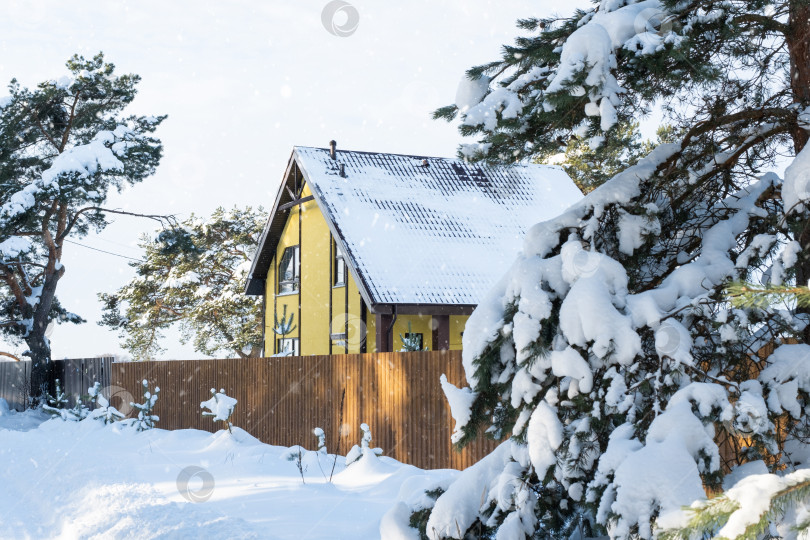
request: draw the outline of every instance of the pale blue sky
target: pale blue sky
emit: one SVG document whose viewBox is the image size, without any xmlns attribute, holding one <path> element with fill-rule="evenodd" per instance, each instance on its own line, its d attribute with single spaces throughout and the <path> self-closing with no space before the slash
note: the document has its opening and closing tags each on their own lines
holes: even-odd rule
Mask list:
<svg viewBox="0 0 810 540">
<path fill-rule="evenodd" d="M 328 0 L 281 2 L 148 0 L 135 2 L 39 1 L 33 2 L 4 2 L 0 30 L 0 81 L 4 84 L 14 76 L 26 85 L 63 74 L 65 60 L 74 52 L 90 56 L 102 49 L 121 72 L 136 72 L 144 78 L 133 111 L 170 116 L 158 133 L 165 145 L 165 157 L 157 175 L 109 200 L 109 206 L 150 213 L 206 214 L 219 205 L 271 204 L 292 145 L 326 146 L 330 139 L 336 139 L 340 148 L 452 157 L 460 140 L 454 126 L 428 118 L 434 108 L 453 102 L 458 82 L 466 68 L 498 58 L 500 45 L 511 42 L 518 32 L 514 24 L 516 18 L 545 15 L 557 10 L 569 11 L 588 2 L 565 3 L 544 1 L 352 1 L 361 18 L 356 32 L 349 37 L 335 37 L 322 26 L 321 13 Z M 133 274 L 124 259 L 69 245 L 63 260 L 67 270 L 57 293 L 67 308 L 87 318 L 87 325 L 58 327 L 51 338 L 55 359 L 120 352 L 117 335 L 96 325 L 100 312 L 96 292 L 115 290 Z M 152 229 L 152 223 L 119 217 L 103 234 L 81 240 L 88 245 L 137 258 L 140 252 L 134 247 L 140 233 Z M 173 339 L 166 341 L 166 358 L 192 358 L 201 356 Z"/>
</svg>

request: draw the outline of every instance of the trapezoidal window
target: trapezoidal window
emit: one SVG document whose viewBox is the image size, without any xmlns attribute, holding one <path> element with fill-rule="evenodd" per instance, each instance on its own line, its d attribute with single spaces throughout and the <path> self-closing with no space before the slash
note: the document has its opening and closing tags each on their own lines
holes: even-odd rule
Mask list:
<svg viewBox="0 0 810 540">
<path fill-rule="evenodd" d="M 286 248 L 282 256 L 278 271 L 278 290 L 280 294 L 298 292 L 300 285 L 300 251 L 298 245 Z"/>
<path fill-rule="evenodd" d="M 336 243 L 335 245 L 334 276 L 334 286 L 344 286 L 346 283 L 346 267 L 345 256 Z"/>
</svg>

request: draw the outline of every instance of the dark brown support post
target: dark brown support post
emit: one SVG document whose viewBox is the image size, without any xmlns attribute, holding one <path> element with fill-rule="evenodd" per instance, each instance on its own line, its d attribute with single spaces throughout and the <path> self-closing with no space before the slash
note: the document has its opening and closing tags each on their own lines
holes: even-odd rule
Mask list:
<svg viewBox="0 0 810 540">
<path fill-rule="evenodd" d="M 450 346 L 450 332 L 449 315 L 432 315 L 432 328 L 433 350 L 449 350 Z"/>
<path fill-rule="evenodd" d="M 274 327 L 272 338 L 272 346 L 271 350 L 273 355 L 278 353 L 277 346 L 277 340 L 275 330 L 275 322 L 277 319 L 278 288 L 278 268 L 276 265 L 276 255 L 274 255 L 271 261 L 272 268 L 273 282 L 272 286 L 274 292 L 273 296 L 274 310 Z"/>
<path fill-rule="evenodd" d="M 377 313 L 375 316 L 375 323 L 376 345 L 377 352 L 391 352 L 392 346 L 389 329 L 391 327 L 393 320 L 393 315 Z"/>
<path fill-rule="evenodd" d="M 329 354 L 333 355 L 333 344 L 331 336 L 332 332 L 332 321 L 334 320 L 333 309 L 333 290 L 335 265 L 334 264 L 334 240 L 330 232 L 330 238 L 329 242 L 330 248 L 329 256 L 328 287 L 327 287 L 329 303 L 329 335 L 327 336 L 329 340 Z"/>
<path fill-rule="evenodd" d="M 349 354 L 349 289 L 349 279 L 347 276 L 345 279 L 346 282 L 344 288 L 344 315 L 345 321 L 344 325 L 345 343 L 345 354 Z"/>
<path fill-rule="evenodd" d="M 299 355 L 304 354 L 301 349 L 303 344 L 302 323 L 301 317 L 302 303 L 303 275 L 301 270 L 303 267 L 303 256 L 304 252 L 302 244 L 302 215 L 303 205 L 299 205 L 297 210 L 298 212 L 298 236 L 299 270 L 298 309 L 298 327 Z M 298 186 L 298 168 L 297 161 L 294 165 L 294 174 L 296 195 L 299 196 L 302 192 Z"/>
<path fill-rule="evenodd" d="M 261 306 L 262 313 L 261 322 L 262 334 L 262 338 L 260 354 L 261 357 L 265 357 L 266 337 L 266 327 L 267 319 L 266 321 L 267 299 L 267 290 L 266 277 L 265 275 L 264 287 L 262 293 L 262 308 Z"/>
<path fill-rule="evenodd" d="M 360 327 L 363 333 L 360 337 L 360 353 L 362 354 L 367 352 L 367 308 L 365 302 L 361 296 L 360 303 L 361 323 Z"/>
</svg>

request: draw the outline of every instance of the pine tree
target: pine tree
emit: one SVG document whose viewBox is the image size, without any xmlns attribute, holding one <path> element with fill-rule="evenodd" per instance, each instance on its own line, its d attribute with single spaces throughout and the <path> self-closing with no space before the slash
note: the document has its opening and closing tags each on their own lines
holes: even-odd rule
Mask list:
<svg viewBox="0 0 810 540">
<path fill-rule="evenodd" d="M 619 172 L 559 217 L 533 227 L 511 271 L 481 303 L 465 325 L 463 359 L 469 391 L 446 389 L 457 425 L 453 440 L 461 447 L 485 431 L 503 443 L 439 495 L 426 520 L 423 508 L 414 508 L 428 538 L 496 537 L 565 539 L 604 535 L 614 538 L 651 538 L 657 529 L 684 522 L 683 506 L 705 497 L 704 487 L 718 490 L 726 467 L 761 458 L 773 471 L 800 465 L 807 436 L 810 377 L 807 307 L 731 304 L 726 291 L 734 282 L 756 282 L 775 287 L 807 283 L 810 272 L 810 151 L 806 147 L 810 125 L 810 4 L 805 0 L 774 2 L 638 2 L 607 0 L 567 18 L 523 20 L 518 25 L 531 34 L 504 48 L 503 59 L 471 70 L 459 91 L 456 104 L 437 111 L 437 117 L 460 118 L 462 135 L 478 135 L 478 143 L 462 146 L 459 154 L 470 159 L 508 163 L 559 152 L 560 143 L 576 135 L 596 153 L 625 125 L 659 105 L 675 141 L 654 147 L 643 159 Z M 732 462 L 722 463 L 717 441 L 725 438 L 737 450 Z M 770 171 L 782 154 L 793 157 L 783 179 Z M 788 337 L 799 344 L 779 345 Z"/>
<path fill-rule="evenodd" d="M 242 290 L 257 241 L 268 215 L 261 207 L 226 210 L 220 206 L 206 219 L 192 215 L 173 229 L 158 231 L 154 239 L 144 235 L 139 245 L 146 251 L 143 260 L 129 264 L 136 270 L 136 277 L 113 294 L 99 294 L 104 310 L 101 324 L 119 330 L 123 347 L 132 353 L 134 358 L 144 360 L 152 359 L 162 352 L 163 331 L 175 325 L 180 326 L 182 342 L 192 341 L 196 351 L 212 356 L 223 351 L 243 358 L 259 356 L 261 348 L 261 301 L 243 294 Z"/>
<path fill-rule="evenodd" d="M 588 193 L 622 170 L 637 163 L 639 159 L 648 153 L 653 145 L 650 141 L 642 141 L 637 121 L 617 126 L 613 135 L 605 140 L 597 149 L 593 149 L 587 141 L 577 137 L 571 137 L 565 144 L 557 153 L 541 152 L 533 158 L 534 162 L 560 165 L 584 194 Z M 666 129 L 660 129 L 658 143 L 666 142 Z"/>
<path fill-rule="evenodd" d="M 61 261 L 65 242 L 71 237 L 79 237 L 105 228 L 109 212 L 128 213 L 104 208 L 109 191 L 140 182 L 155 171 L 162 154 L 162 143 L 151 135 L 166 117 L 123 115 L 124 110 L 134 99 L 140 77 L 132 74 L 118 75 L 100 53 L 89 60 L 77 55 L 67 61 L 68 75 L 41 83 L 34 89 L 25 88 L 13 79 L 8 87 L 9 95 L 0 99 L 0 332 L 13 341 L 24 341 L 33 362 L 30 388 L 34 397 L 49 382 L 51 370 L 50 344 L 44 333 L 50 322 L 83 322 L 81 317 L 63 308 L 56 295 L 57 285 L 67 270 Z"/>
<path fill-rule="evenodd" d="M 423 349 L 422 337 L 421 335 L 413 333 L 410 320 L 408 323 L 408 331 L 405 336 L 399 334 L 401 340 L 403 345 L 401 352 L 412 352 L 428 350 L 425 346 Z"/>
<path fill-rule="evenodd" d="M 101 384 L 96 381 L 93 386 L 88 389 L 88 395 L 93 406 L 89 416 L 93 419 L 101 421 L 105 424 L 110 424 L 124 419 L 125 415 L 112 406 L 107 399 L 103 396 Z"/>
<path fill-rule="evenodd" d="M 138 431 L 143 431 L 155 428 L 155 423 L 159 420 L 159 416 L 153 414 L 155 405 L 157 401 L 160 389 L 157 385 L 152 393 L 149 389 L 148 381 L 145 378 L 142 382 L 143 392 L 143 403 L 138 403 L 130 402 L 130 406 L 134 409 L 138 411 L 137 417 L 127 420 L 128 424 L 134 427 Z"/>
</svg>

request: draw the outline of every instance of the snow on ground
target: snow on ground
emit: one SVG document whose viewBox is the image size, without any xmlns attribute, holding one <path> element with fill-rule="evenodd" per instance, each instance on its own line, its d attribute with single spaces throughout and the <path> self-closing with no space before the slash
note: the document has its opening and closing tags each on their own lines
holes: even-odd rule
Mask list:
<svg viewBox="0 0 810 540">
<path fill-rule="evenodd" d="M 332 484 L 327 481 L 334 456 L 303 451 L 304 485 L 295 462 L 286 458 L 296 450 L 263 444 L 239 428 L 214 434 L 197 430 L 150 430 L 142 432 L 116 424 L 105 425 L 97 421 L 68 422 L 46 419 L 36 411 L 0 413 L 0 538 L 123 538 L 187 538 L 354 539 L 379 538 L 381 516 L 400 499 L 400 488 L 407 479 L 408 491 L 424 489 L 455 476 L 456 470 L 425 471 L 384 457 L 367 456 L 347 468 L 339 456 Z"/>
<path fill-rule="evenodd" d="M 31 410 L 21 413 L 9 408 L 7 401 L 0 397 L 0 433 L 5 430 L 27 431 L 36 428 L 44 421 L 50 418 L 50 416 L 41 411 Z M 0 435 L 0 445 L 3 440 L 2 435 Z"/>
</svg>

